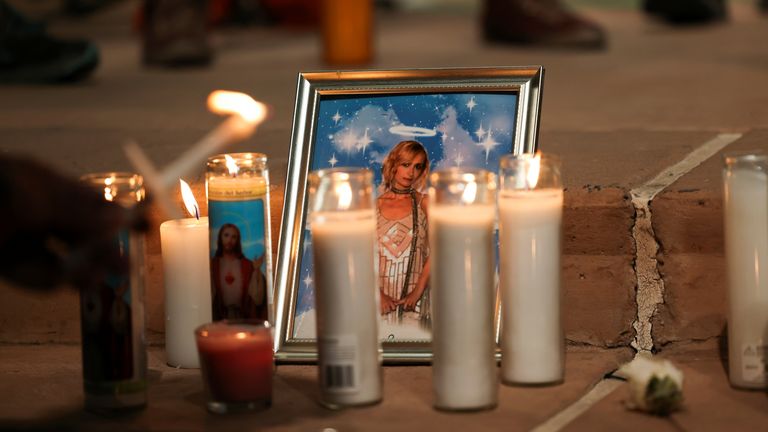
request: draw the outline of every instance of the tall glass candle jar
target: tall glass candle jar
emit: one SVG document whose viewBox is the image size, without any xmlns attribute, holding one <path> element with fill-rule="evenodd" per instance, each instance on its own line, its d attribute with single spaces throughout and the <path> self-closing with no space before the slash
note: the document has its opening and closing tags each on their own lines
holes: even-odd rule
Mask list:
<svg viewBox="0 0 768 432">
<path fill-rule="evenodd" d="M 331 65 L 359 65 L 369 63 L 373 56 L 373 43 L 374 5 L 372 0 L 321 0 L 321 20 L 323 55 L 325 62 Z"/>
<path fill-rule="evenodd" d="M 500 276 L 502 307 L 501 347 L 502 351 L 502 382 L 509 384 L 535 385 L 561 382 L 564 376 L 564 337 L 561 319 L 561 233 L 563 197 L 559 160 L 552 155 L 505 155 L 500 161 L 499 219 L 500 243 Z"/>
<path fill-rule="evenodd" d="M 206 180 L 209 218 L 211 262 L 212 314 L 213 320 L 230 319 L 257 319 L 272 320 L 272 264 L 269 207 L 269 182 L 266 156 L 258 153 L 237 153 L 213 156 L 207 162 Z"/>
<path fill-rule="evenodd" d="M 127 274 L 109 274 L 102 280 L 80 288 L 83 376 L 84 380 L 85 408 L 90 411 L 108 414 L 145 408 L 147 401 L 147 364 L 145 338 L 144 279 L 144 235 L 124 228 L 117 233 L 113 240 L 120 252 L 120 258 L 126 262 Z M 99 190 L 107 201 L 115 202 L 126 207 L 131 207 L 144 199 L 143 179 L 138 174 L 110 172 L 89 174 L 80 178 L 83 182 Z"/>
<path fill-rule="evenodd" d="M 469 170 L 451 169 L 433 172 L 429 178 L 429 233 L 431 260 L 431 285 L 433 294 L 433 383 L 435 407 L 448 410 L 474 410 L 494 407 L 497 403 L 498 385 L 495 356 L 494 323 L 495 266 L 494 237 L 496 186 L 495 175 L 484 170 Z"/>
<path fill-rule="evenodd" d="M 735 387 L 755 389 L 768 389 L 768 376 L 766 369 L 768 346 L 768 271 L 768 217 L 768 154 L 746 154 L 742 155 L 726 155 L 724 162 L 724 208 L 725 248 L 729 305 L 727 318 L 730 383 Z"/>
<path fill-rule="evenodd" d="M 316 293 L 317 338 L 319 359 L 319 376 L 322 402 L 328 406 L 335 407 L 371 404 L 382 399 L 382 384 L 380 346 L 378 338 L 377 265 L 375 257 L 376 245 L 376 223 L 371 170 L 338 168 L 312 172 L 309 176 L 309 221 L 312 238 L 313 259 Z"/>
</svg>

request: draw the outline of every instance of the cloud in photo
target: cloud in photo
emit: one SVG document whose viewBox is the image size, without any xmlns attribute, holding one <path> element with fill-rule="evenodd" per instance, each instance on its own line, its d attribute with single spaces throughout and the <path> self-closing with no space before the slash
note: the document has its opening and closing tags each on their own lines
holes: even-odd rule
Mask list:
<svg viewBox="0 0 768 432">
<path fill-rule="evenodd" d="M 341 129 L 333 134 L 331 141 L 334 149 L 340 152 L 352 153 L 365 151 L 370 160 L 380 162 L 392 147 L 402 140 L 402 137 L 389 133 L 389 127 L 400 123 L 398 116 L 392 109 L 385 109 L 379 106 L 369 104 L 359 110 L 349 118 L 341 121 Z M 364 149 L 360 146 L 366 134 L 366 129 L 369 142 Z"/>
<path fill-rule="evenodd" d="M 443 157 L 440 161 L 435 161 L 435 168 L 441 168 L 454 167 L 458 165 L 465 167 L 480 167 L 484 162 L 484 155 L 469 131 L 461 127 L 457 120 L 458 114 L 456 108 L 452 106 L 448 106 L 443 112 L 441 123 L 436 128 L 443 139 Z"/>
</svg>

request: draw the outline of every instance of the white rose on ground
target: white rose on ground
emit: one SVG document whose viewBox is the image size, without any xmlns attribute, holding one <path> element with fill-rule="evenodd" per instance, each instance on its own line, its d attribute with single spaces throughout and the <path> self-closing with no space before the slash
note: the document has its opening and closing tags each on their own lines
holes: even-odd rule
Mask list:
<svg viewBox="0 0 768 432">
<path fill-rule="evenodd" d="M 627 378 L 630 392 L 629 408 L 635 409 L 651 413 L 656 415 L 665 416 L 680 408 L 683 398 L 682 392 L 683 386 L 683 373 L 668 360 L 652 358 L 639 355 L 630 362 L 622 366 L 619 370 L 619 375 Z"/>
</svg>

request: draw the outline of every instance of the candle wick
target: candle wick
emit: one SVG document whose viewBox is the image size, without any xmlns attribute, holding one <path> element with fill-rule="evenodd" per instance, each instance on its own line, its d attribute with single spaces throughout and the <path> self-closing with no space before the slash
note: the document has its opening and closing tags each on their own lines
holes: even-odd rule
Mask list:
<svg viewBox="0 0 768 432">
<path fill-rule="evenodd" d="M 195 212 L 195 216 L 198 221 L 200 218 L 199 212 L 199 208 L 196 204 L 194 207 Z"/>
</svg>

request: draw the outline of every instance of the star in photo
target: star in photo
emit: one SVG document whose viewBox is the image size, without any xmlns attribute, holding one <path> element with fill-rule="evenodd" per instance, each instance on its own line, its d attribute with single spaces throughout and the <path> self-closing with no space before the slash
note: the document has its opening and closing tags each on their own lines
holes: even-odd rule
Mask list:
<svg viewBox="0 0 768 432">
<path fill-rule="evenodd" d="M 455 156 L 454 161 L 457 167 L 460 167 L 462 164 L 464 160 L 463 155 L 462 157 L 461 153 L 458 153 L 456 157 Z"/>
<path fill-rule="evenodd" d="M 313 284 L 313 280 L 311 276 L 308 274 L 303 280 L 303 282 L 307 288 Z"/>
<path fill-rule="evenodd" d="M 338 109 L 334 116 L 331 117 L 334 122 L 335 125 L 338 125 L 338 123 L 342 117 L 339 112 Z"/>
<path fill-rule="evenodd" d="M 475 101 L 475 100 L 474 96 L 472 96 L 466 105 L 470 112 L 471 113 L 474 107 L 478 105 L 477 104 Z"/>
<path fill-rule="evenodd" d="M 368 129 L 367 127 L 365 131 L 363 137 L 361 137 L 357 144 L 357 148 L 361 150 L 364 154 L 369 145 L 374 141 L 370 139 L 370 138 L 368 134 Z"/>
<path fill-rule="evenodd" d="M 494 140 L 493 137 L 492 130 L 488 130 L 485 140 L 477 144 L 485 149 L 486 157 L 486 163 L 488 162 L 489 154 L 492 149 L 501 144 Z"/>
<path fill-rule="evenodd" d="M 482 140 L 486 133 L 486 132 L 481 123 L 480 126 L 475 132 L 479 140 Z"/>
<path fill-rule="evenodd" d="M 346 130 L 342 135 L 337 137 L 336 142 L 338 144 L 338 148 L 347 152 L 351 152 L 357 148 L 358 139 L 355 133 L 350 130 Z"/>
<path fill-rule="evenodd" d="M 332 157 L 328 161 L 328 162 L 333 169 L 338 162 L 338 160 L 336 158 L 335 153 L 333 153 Z"/>
</svg>

